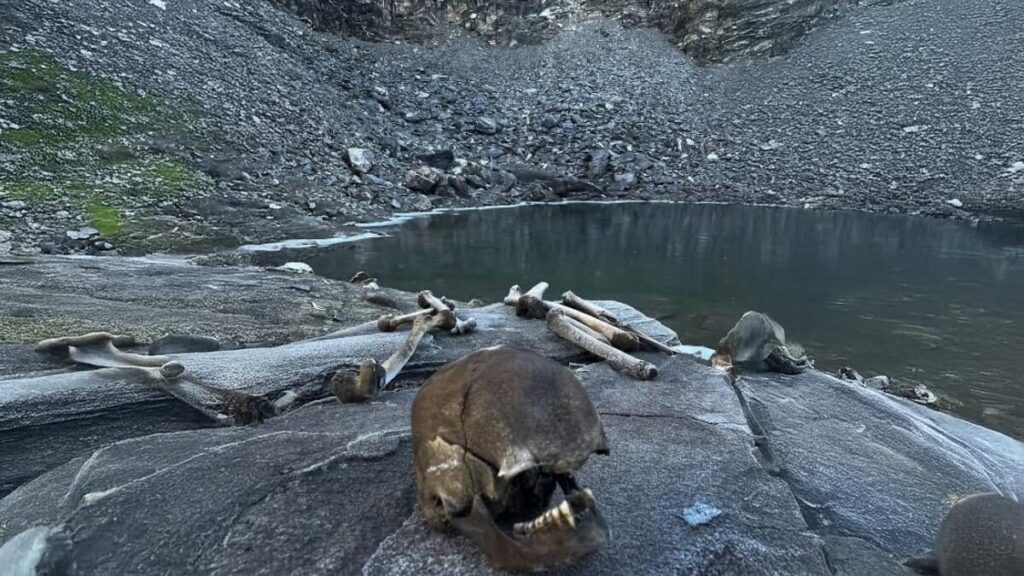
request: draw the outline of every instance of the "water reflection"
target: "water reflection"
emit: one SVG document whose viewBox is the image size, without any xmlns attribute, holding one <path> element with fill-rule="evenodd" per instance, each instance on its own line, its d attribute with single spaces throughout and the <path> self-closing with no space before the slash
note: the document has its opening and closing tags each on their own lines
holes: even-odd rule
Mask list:
<svg viewBox="0 0 1024 576">
<path fill-rule="evenodd" d="M 456 298 L 497 300 L 513 282 L 528 285 L 540 279 L 550 281 L 554 295 L 567 288 L 591 298 L 615 298 L 631 303 L 676 329 L 686 343 L 713 345 L 746 309 L 760 309 L 777 318 L 817 359 L 819 367 L 829 370 L 848 363 L 866 374 L 885 373 L 897 378 L 922 382 L 960 403 L 963 416 L 1024 437 L 1024 388 L 1016 382 L 1024 362 L 1021 323 L 1024 318 L 1024 227 L 1009 225 L 972 225 L 919 218 L 749 207 L 652 204 L 621 204 L 608 206 L 570 205 L 446 214 L 412 221 L 389 231 L 394 236 L 325 250 L 314 255 L 293 253 L 285 257 L 306 259 L 320 274 L 347 279 L 356 269 L 367 269 L 388 285 L 415 291 L 427 287 Z"/>
</svg>

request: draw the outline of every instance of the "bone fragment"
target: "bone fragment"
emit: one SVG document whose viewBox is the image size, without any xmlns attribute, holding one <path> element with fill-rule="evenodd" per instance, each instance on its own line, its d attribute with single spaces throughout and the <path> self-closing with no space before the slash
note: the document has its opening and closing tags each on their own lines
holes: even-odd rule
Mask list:
<svg viewBox="0 0 1024 576">
<path fill-rule="evenodd" d="M 449 330 L 456 327 L 457 319 L 452 309 L 439 299 L 429 290 L 424 290 L 419 293 L 417 299 L 419 306 L 426 309 L 432 309 L 436 312 L 435 316 L 439 318 L 439 322 L 431 327 Z"/>
<path fill-rule="evenodd" d="M 529 293 L 542 294 L 548 283 L 542 282 L 525 294 L 520 293 L 517 286 L 513 286 L 503 302 L 508 305 L 515 306 L 517 315 L 538 318 L 543 318 L 547 311 L 553 309 L 559 310 L 577 322 L 586 326 L 591 330 L 599 334 L 612 345 L 622 350 L 631 351 L 639 349 L 639 336 L 621 329 L 591 315 L 560 303 L 543 300 Z M 538 309 L 544 311 L 540 315 L 536 314 Z"/>
<path fill-rule="evenodd" d="M 587 326 L 570 317 L 566 316 L 567 321 L 579 330 L 591 337 L 606 344 L 610 344 L 610 342 L 601 334 L 593 330 Z"/>
<path fill-rule="evenodd" d="M 578 296 L 571 291 L 565 291 L 562 296 L 562 303 L 567 306 L 579 310 L 613 325 L 619 325 L 619 319 L 612 313 L 597 304 L 584 299 Z"/>
<path fill-rule="evenodd" d="M 584 312 L 607 322 L 612 325 L 636 336 L 639 341 L 648 346 L 671 355 L 678 354 L 676 350 L 621 321 L 612 313 L 594 303 L 576 295 L 570 291 L 566 291 L 562 297 L 562 303 L 567 306 Z"/>
<path fill-rule="evenodd" d="M 382 367 L 385 373 L 383 386 L 391 382 L 411 358 L 424 335 L 429 331 L 435 328 L 444 328 L 446 323 L 441 314 L 429 317 L 421 317 L 414 321 L 412 329 L 402 347 L 382 363 Z"/>
<path fill-rule="evenodd" d="M 450 330 L 450 335 L 463 335 L 475 331 L 477 324 L 474 318 L 469 318 L 465 320 L 457 319 L 456 326 Z"/>
<path fill-rule="evenodd" d="M 639 349 L 639 338 L 635 335 L 588 314 L 555 302 L 544 303 L 551 309 L 557 310 L 563 313 L 568 317 L 584 325 L 603 336 L 611 345 L 621 350 L 632 351 Z"/>
<path fill-rule="evenodd" d="M 387 314 L 380 317 L 377 324 L 378 330 L 382 332 L 392 332 L 396 330 L 402 325 L 414 322 L 416 318 L 429 315 L 436 312 L 431 308 L 418 310 L 418 311 L 402 315 Z"/>
<path fill-rule="evenodd" d="M 134 343 L 134 338 L 126 336 L 116 336 L 107 332 L 94 332 L 85 335 L 44 340 L 37 344 L 36 350 L 42 352 L 48 352 L 66 349 L 69 356 L 74 362 L 100 367 L 159 367 L 171 361 L 169 356 L 153 356 L 136 354 L 123 351 L 117 348 L 115 344 L 129 345 Z"/>
<path fill-rule="evenodd" d="M 519 299 L 522 295 L 519 285 L 514 285 L 510 287 L 508 295 L 502 300 L 505 305 L 513 306 L 513 307 L 517 305 Z"/>
<path fill-rule="evenodd" d="M 641 380 L 651 380 L 657 376 L 657 367 L 645 361 L 638 359 L 596 339 L 577 329 L 568 321 L 564 312 L 558 309 L 552 309 L 547 316 L 547 325 L 550 330 L 557 335 L 604 359 L 616 369 L 633 378 Z"/>
<path fill-rule="evenodd" d="M 545 282 L 539 282 L 527 292 L 519 297 L 515 305 L 516 313 L 518 316 L 522 316 L 539 319 L 544 317 L 547 311 L 546 303 L 543 300 L 543 294 L 549 285 Z"/>
<path fill-rule="evenodd" d="M 337 371 L 331 380 L 331 390 L 342 403 L 361 402 L 374 398 L 381 389 L 396 378 L 399 373 L 411 358 L 424 335 L 432 329 L 441 327 L 447 322 L 443 314 L 434 314 L 435 309 L 428 309 L 426 314 L 417 315 L 410 331 L 401 348 L 379 364 L 373 359 L 368 359 L 361 364 L 357 373 L 353 375 L 350 369 L 342 369 Z M 451 311 L 447 310 L 450 315 L 455 316 Z"/>
<path fill-rule="evenodd" d="M 159 386 L 168 393 L 202 412 L 213 420 L 226 424 L 246 425 L 259 422 L 278 413 L 276 407 L 263 397 L 235 390 L 228 390 L 208 385 L 185 373 L 185 367 L 177 361 L 171 361 L 164 364 L 157 370 Z M 221 413 L 205 408 L 204 403 L 200 397 L 204 395 L 212 396 L 223 406 Z"/>
</svg>

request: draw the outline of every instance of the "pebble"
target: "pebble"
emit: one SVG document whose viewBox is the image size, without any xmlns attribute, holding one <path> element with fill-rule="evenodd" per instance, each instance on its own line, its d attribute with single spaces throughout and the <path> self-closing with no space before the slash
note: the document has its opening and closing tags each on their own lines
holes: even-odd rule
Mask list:
<svg viewBox="0 0 1024 576">
<path fill-rule="evenodd" d="M 349 165 L 355 174 L 366 174 L 372 169 L 374 159 L 372 153 L 365 149 L 361 148 L 348 148 L 346 152 Z"/>
</svg>

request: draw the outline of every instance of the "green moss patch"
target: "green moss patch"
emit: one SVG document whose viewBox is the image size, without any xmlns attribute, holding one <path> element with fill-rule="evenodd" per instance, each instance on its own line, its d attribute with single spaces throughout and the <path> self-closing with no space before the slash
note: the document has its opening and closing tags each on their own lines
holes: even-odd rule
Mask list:
<svg viewBox="0 0 1024 576">
<path fill-rule="evenodd" d="M 195 141 L 190 126 L 194 124 L 192 112 L 159 99 L 134 95 L 110 80 L 67 68 L 43 52 L 0 52 L 0 156 L 9 158 L 0 165 L 0 200 L 19 199 L 50 212 L 63 209 L 84 214 L 93 226 L 109 237 L 123 232 L 132 216 L 156 208 L 159 203 L 205 195 L 214 189 L 214 183 L 208 176 L 188 165 L 181 157 L 152 151 L 146 143 L 151 136 L 173 136 L 188 142 Z"/>
<path fill-rule="evenodd" d="M 98 202 L 92 202 L 85 207 L 89 218 L 90 225 L 95 228 L 103 235 L 107 237 L 113 237 L 117 235 L 121 228 L 121 219 L 119 211 L 114 208 Z"/>
</svg>

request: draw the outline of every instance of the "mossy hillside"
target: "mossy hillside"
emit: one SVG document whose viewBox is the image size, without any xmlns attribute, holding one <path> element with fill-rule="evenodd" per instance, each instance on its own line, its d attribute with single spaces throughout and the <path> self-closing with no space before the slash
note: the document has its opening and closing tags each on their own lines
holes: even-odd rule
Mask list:
<svg viewBox="0 0 1024 576">
<path fill-rule="evenodd" d="M 67 68 L 46 55 L 35 52 L 0 52 L 0 199 L 29 201 L 35 209 L 66 210 L 82 215 L 104 234 L 117 234 L 125 230 L 125 215 L 166 202 L 202 195 L 212 190 L 213 183 L 208 177 L 185 164 L 180 157 L 152 150 L 146 145 L 153 135 L 189 139 L 190 114 L 154 98 L 135 96 L 113 82 Z"/>
</svg>

